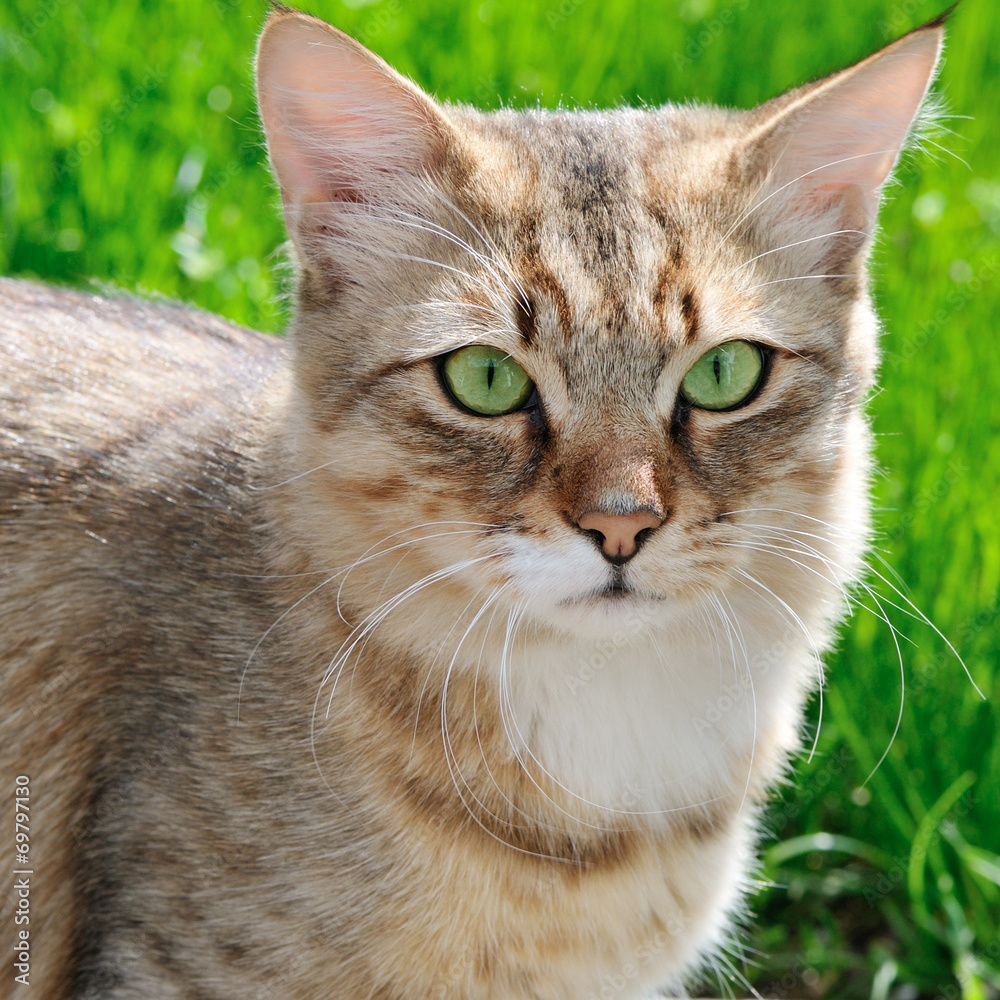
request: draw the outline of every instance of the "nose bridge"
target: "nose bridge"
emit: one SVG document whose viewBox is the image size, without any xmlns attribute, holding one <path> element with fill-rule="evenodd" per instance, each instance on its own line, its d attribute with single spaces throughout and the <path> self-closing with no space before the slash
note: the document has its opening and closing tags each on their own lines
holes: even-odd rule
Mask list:
<svg viewBox="0 0 1000 1000">
<path fill-rule="evenodd" d="M 576 455 L 573 496 L 569 497 L 569 513 L 574 522 L 589 512 L 626 517 L 645 510 L 662 519 L 665 515 L 665 503 L 660 485 L 656 459 L 645 435 L 618 430 L 595 439 L 580 449 Z"/>
<path fill-rule="evenodd" d="M 579 449 L 572 478 L 573 486 L 565 514 L 569 522 L 592 539 L 609 562 L 619 567 L 634 557 L 643 541 L 667 519 L 668 511 L 660 485 L 655 456 L 648 444 L 649 436 L 617 430 L 593 440 L 590 444 Z"/>
</svg>

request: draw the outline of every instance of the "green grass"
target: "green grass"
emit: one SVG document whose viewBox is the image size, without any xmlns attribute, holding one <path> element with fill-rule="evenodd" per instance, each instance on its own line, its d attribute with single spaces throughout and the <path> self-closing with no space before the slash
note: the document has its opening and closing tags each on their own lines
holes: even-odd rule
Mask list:
<svg viewBox="0 0 1000 1000">
<path fill-rule="evenodd" d="M 831 663 L 817 752 L 774 803 L 765 873 L 745 976 L 769 996 L 975 1000 L 1000 997 L 1000 526 L 1000 364 L 995 316 L 1000 280 L 1000 142 L 994 109 L 1000 78 L 1000 23 L 989 0 L 966 0 L 955 16 L 941 85 L 957 118 L 947 154 L 909 159 L 883 215 L 884 233 L 875 256 L 877 298 L 888 328 L 882 392 L 872 401 L 881 471 L 876 486 L 882 540 L 873 562 L 955 645 L 987 700 L 980 700 L 957 659 L 931 627 L 885 606 L 908 640 L 900 644 L 907 690 L 899 731 L 884 762 L 864 784 L 892 737 L 901 696 L 901 674 L 892 631 L 869 611 L 858 609 Z M 260 329 L 281 329 L 279 246 L 284 237 L 254 115 L 250 66 L 263 4 L 228 0 L 131 5 L 65 0 L 9 0 L 0 11 L 0 179 L 0 272 L 78 284 L 90 278 L 192 301 Z M 915 0 L 803 3 L 798 0 L 690 0 L 653 4 L 623 0 L 538 0 L 532 3 L 376 2 L 316 0 L 313 10 L 358 36 L 438 96 L 486 105 L 579 105 L 694 98 L 748 106 L 794 84 L 849 63 L 938 12 L 938 5 Z M 876 593 L 906 604 L 874 576 Z"/>
</svg>

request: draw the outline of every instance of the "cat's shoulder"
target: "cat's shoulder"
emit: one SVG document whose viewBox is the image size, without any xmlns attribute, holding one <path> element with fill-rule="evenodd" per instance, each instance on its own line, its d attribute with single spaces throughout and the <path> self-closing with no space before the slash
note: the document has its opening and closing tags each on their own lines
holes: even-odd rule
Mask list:
<svg viewBox="0 0 1000 1000">
<path fill-rule="evenodd" d="M 278 338 L 259 334 L 202 311 L 178 304 L 152 302 L 127 294 L 102 295 L 0 278 L 0 482 L 65 477 L 69 470 L 90 468 L 104 478 L 131 465 L 134 474 L 150 473 L 211 447 L 241 451 L 262 434 L 269 406 L 282 392 L 284 343 Z"/>
<path fill-rule="evenodd" d="M 16 386 L 22 392 L 71 390 L 78 393 L 88 387 L 82 376 L 105 376 L 114 385 L 127 382 L 135 387 L 145 377 L 163 381 L 176 377 L 199 383 L 206 374 L 214 384 L 227 373 L 266 378 L 279 362 L 284 348 L 281 339 L 262 335 L 204 311 L 178 303 L 151 301 L 120 291 L 99 294 L 0 277 L 0 382 L 9 393 Z"/>
</svg>

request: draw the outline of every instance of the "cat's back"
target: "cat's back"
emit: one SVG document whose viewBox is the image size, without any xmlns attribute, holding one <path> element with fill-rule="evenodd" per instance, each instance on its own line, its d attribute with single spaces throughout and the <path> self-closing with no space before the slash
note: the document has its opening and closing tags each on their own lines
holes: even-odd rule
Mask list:
<svg viewBox="0 0 1000 1000">
<path fill-rule="evenodd" d="M 80 844 L 90 841 L 97 793 L 121 807 L 146 747 L 161 761 L 202 706 L 218 705 L 216 686 L 235 692 L 239 658 L 267 617 L 266 602 L 253 581 L 261 571 L 262 520 L 253 488 L 283 393 L 283 343 L 191 309 L 128 298 L 110 298 L 0 278 L 0 611 L 4 640 L 0 653 L 0 768 L 6 788 L 21 774 L 32 790 L 31 851 L 44 865 L 45 879 L 33 888 L 32 903 L 45 944 L 36 966 L 40 995 L 65 996 L 70 955 L 82 948 L 75 911 L 93 887 L 79 866 Z"/>
<path fill-rule="evenodd" d="M 67 471 L 91 451 L 103 448 L 107 459 L 158 433 L 172 434 L 180 445 L 185 435 L 203 436 L 198 428 L 217 430 L 216 424 L 247 427 L 261 414 L 260 394 L 275 379 L 283 347 L 279 340 L 256 334 L 198 310 L 122 296 L 109 297 L 0 278 L 0 455 L 0 481 L 8 491 L 23 469 L 43 459 L 55 468 Z"/>
<path fill-rule="evenodd" d="M 111 298 L 0 279 L 0 602 L 6 636 L 17 637 L 19 622 L 34 644 L 59 634 L 88 635 L 86 616 L 106 617 L 110 607 L 163 601 L 166 592 L 180 615 L 186 602 L 185 590 L 231 572 L 253 574 L 258 568 L 250 539 L 257 514 L 253 496 L 262 455 L 283 394 L 282 341 L 252 332 L 200 311 L 124 297 Z M 6 642 L 8 657 L 20 645 Z"/>
<path fill-rule="evenodd" d="M 96 589 L 129 578 L 154 591 L 167 570 L 180 577 L 237 550 L 241 524 L 251 513 L 252 478 L 259 475 L 258 463 L 283 393 L 282 343 L 197 310 L 125 297 L 107 297 L 0 279 L 0 592 L 9 601 L 51 600 L 49 586 L 78 586 L 81 576 L 93 575 Z M 55 569 L 59 578 L 48 582 L 40 578 Z M 70 618 L 72 609 L 63 602 L 60 615 Z"/>
</svg>

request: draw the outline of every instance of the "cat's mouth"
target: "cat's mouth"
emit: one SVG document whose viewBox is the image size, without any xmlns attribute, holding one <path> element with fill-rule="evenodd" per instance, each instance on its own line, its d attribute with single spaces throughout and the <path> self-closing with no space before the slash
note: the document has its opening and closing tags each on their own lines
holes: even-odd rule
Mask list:
<svg viewBox="0 0 1000 1000">
<path fill-rule="evenodd" d="M 640 602 L 645 601 L 661 602 L 669 599 L 667 595 L 653 592 L 634 586 L 625 580 L 623 570 L 619 567 L 615 567 L 611 578 L 605 585 L 590 592 L 584 599 L 596 600 L 600 602 L 613 602 L 629 600 Z"/>
<path fill-rule="evenodd" d="M 588 609 L 593 612 L 603 609 L 608 613 L 617 613 L 629 606 L 638 607 L 651 603 L 659 604 L 670 599 L 665 595 L 651 593 L 634 587 L 617 578 L 606 585 L 560 601 L 560 605 L 565 608 Z"/>
<path fill-rule="evenodd" d="M 565 606 L 627 600 L 631 597 L 640 596 L 640 592 L 635 589 L 616 576 L 607 584 L 598 588 L 561 600 L 560 604 Z"/>
<path fill-rule="evenodd" d="M 664 596 L 648 593 L 633 586 L 625 581 L 620 570 L 616 568 L 614 573 L 610 580 L 604 585 L 563 603 L 571 604 L 599 602 L 597 603 L 624 601 L 630 599 L 639 599 L 665 600 Z"/>
<path fill-rule="evenodd" d="M 620 599 L 629 595 L 636 593 L 635 589 L 625 582 L 620 571 L 616 566 L 616 570 L 610 582 L 603 588 L 596 592 L 596 596 L 608 599 Z"/>
</svg>

